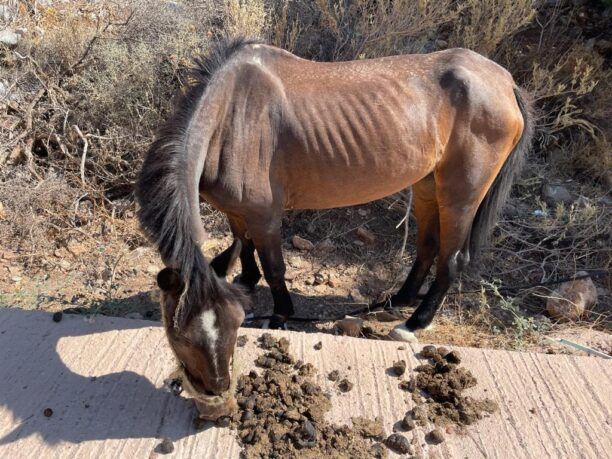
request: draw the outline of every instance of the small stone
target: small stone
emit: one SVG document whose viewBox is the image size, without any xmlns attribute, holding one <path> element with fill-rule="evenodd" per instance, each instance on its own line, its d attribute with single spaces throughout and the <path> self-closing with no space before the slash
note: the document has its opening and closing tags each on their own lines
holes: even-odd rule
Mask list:
<svg viewBox="0 0 612 459">
<path fill-rule="evenodd" d="M 385 445 L 390 449 L 395 452 L 399 454 L 412 454 L 412 449 L 409 440 L 403 435 L 395 433 L 388 437 L 385 441 Z"/>
<path fill-rule="evenodd" d="M 563 321 L 575 321 L 579 319 L 584 315 L 585 311 L 590 310 L 598 301 L 597 289 L 590 277 L 582 277 L 588 274 L 582 271 L 577 273 L 575 277 L 581 277 L 572 281 L 565 282 L 558 287 L 547 299 L 546 308 L 552 319 Z"/>
<path fill-rule="evenodd" d="M 301 427 L 300 426 L 299 433 L 301 434 L 302 438 L 309 439 L 314 439 L 316 435 L 316 431 L 314 426 L 313 425 L 309 420 L 305 420 Z"/>
<path fill-rule="evenodd" d="M 50 408 L 45 408 L 43 411 L 43 415 L 48 418 L 52 416 L 53 414 L 53 410 Z"/>
<path fill-rule="evenodd" d="M 314 345 L 313 348 L 316 350 L 321 350 L 322 348 L 322 342 L 320 341 Z"/>
<path fill-rule="evenodd" d="M 426 439 L 427 442 L 434 445 L 437 445 L 445 441 L 445 438 L 443 432 L 439 429 L 436 428 L 427 434 Z"/>
<path fill-rule="evenodd" d="M 292 239 L 292 243 L 294 247 L 300 250 L 306 251 L 310 251 L 314 248 L 314 244 L 312 242 L 297 235 L 294 235 Z"/>
<path fill-rule="evenodd" d="M 400 360 L 398 361 L 393 363 L 392 370 L 394 374 L 398 376 L 402 376 L 405 372 L 406 370 L 406 364 L 405 360 Z"/>
<path fill-rule="evenodd" d="M 60 267 L 65 270 L 66 270 L 70 269 L 71 265 L 67 260 L 61 260 L 60 263 Z"/>
<path fill-rule="evenodd" d="M 327 238 L 320 242 L 317 246 L 317 250 L 318 250 L 322 252 L 330 252 L 334 250 L 335 246 L 331 240 L 331 239 Z"/>
<path fill-rule="evenodd" d="M 157 448 L 156 448 L 159 453 L 164 454 L 169 454 L 173 452 L 174 451 L 174 447 L 173 442 L 169 439 L 163 439 L 161 443 L 158 444 Z"/>
<path fill-rule="evenodd" d="M 6 29 L 1 31 L 0 32 L 0 43 L 9 47 L 14 47 L 18 44 L 21 39 L 21 35 L 10 30 Z"/>
<path fill-rule="evenodd" d="M 359 227 L 356 231 L 356 234 L 359 239 L 365 243 L 369 244 L 373 244 L 376 240 L 376 236 L 371 231 L 366 228 L 362 226 L 363 227 Z"/>
<path fill-rule="evenodd" d="M 57 323 L 61 321 L 63 317 L 63 315 L 62 311 L 57 311 L 59 312 L 55 312 L 52 317 L 52 320 Z"/>
<path fill-rule="evenodd" d="M 363 320 L 359 318 L 349 316 L 341 320 L 337 321 L 335 325 L 344 335 L 348 336 L 357 337 L 361 336 L 363 325 Z"/>
<path fill-rule="evenodd" d="M 548 183 L 543 185 L 541 193 L 543 200 L 550 206 L 554 208 L 556 205 L 561 203 L 566 204 L 571 204 L 574 200 L 570 192 L 564 186 L 555 184 L 550 184 Z"/>
<path fill-rule="evenodd" d="M 346 393 L 352 390 L 354 386 L 354 384 L 347 379 L 345 378 L 338 384 L 338 388 L 339 388 L 341 392 Z"/>
</svg>

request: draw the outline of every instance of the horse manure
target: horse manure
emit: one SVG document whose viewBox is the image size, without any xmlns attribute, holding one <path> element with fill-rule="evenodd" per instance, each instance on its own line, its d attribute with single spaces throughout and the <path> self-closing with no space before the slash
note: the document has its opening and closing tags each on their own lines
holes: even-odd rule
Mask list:
<svg viewBox="0 0 612 459">
<path fill-rule="evenodd" d="M 394 374 L 398 376 L 402 376 L 405 373 L 406 369 L 406 363 L 403 359 L 393 363 L 392 369 L 391 369 Z"/>
<path fill-rule="evenodd" d="M 63 312 L 61 311 L 57 311 L 59 312 L 55 312 L 52 316 L 52 320 L 57 323 L 61 321 L 63 317 Z"/>
<path fill-rule="evenodd" d="M 231 422 L 231 420 L 229 416 L 222 416 L 215 421 L 215 424 L 217 427 L 224 428 L 229 426 Z"/>
<path fill-rule="evenodd" d="M 331 381 L 336 381 L 340 378 L 340 374 L 338 370 L 332 370 L 328 375 L 328 379 Z"/>
<path fill-rule="evenodd" d="M 426 435 L 426 441 L 431 444 L 436 445 L 441 443 L 445 441 L 445 438 L 443 432 L 439 429 L 435 428 L 437 429 L 434 429 Z"/>
<path fill-rule="evenodd" d="M 461 357 L 458 351 L 451 351 L 444 356 L 445 360 L 449 362 L 450 363 L 457 364 L 461 363 Z"/>
<path fill-rule="evenodd" d="M 427 345 L 421 350 L 420 355 L 425 358 L 432 358 L 434 354 L 438 353 L 437 352 L 437 348 L 435 346 L 431 345 Z"/>
<path fill-rule="evenodd" d="M 53 410 L 50 408 L 45 408 L 43 411 L 43 415 L 48 418 L 52 416 L 53 414 Z"/>
<path fill-rule="evenodd" d="M 320 341 L 313 346 L 315 350 L 321 350 L 322 348 L 322 342 Z"/>
<path fill-rule="evenodd" d="M 401 345 L 396 349 L 401 350 L 406 350 L 406 346 L 402 345 Z"/>
<path fill-rule="evenodd" d="M 155 450 L 157 452 L 161 454 L 169 454 L 173 452 L 174 451 L 174 447 L 173 442 L 169 439 L 163 439 L 161 443 L 158 444 Z"/>
<path fill-rule="evenodd" d="M 248 341 L 248 337 L 245 335 L 241 335 L 237 337 L 236 346 L 239 347 L 244 347 Z"/>
<path fill-rule="evenodd" d="M 348 380 L 348 379 L 345 378 L 339 382 L 338 387 L 340 391 L 345 393 L 350 391 L 353 389 L 354 385 L 353 383 Z"/>
<path fill-rule="evenodd" d="M 385 436 L 384 428 L 381 419 L 377 417 L 373 421 L 369 419 L 361 417 L 351 417 L 354 429 L 358 432 L 363 436 L 367 438 L 372 438 L 378 440 L 383 440 Z"/>
<path fill-rule="evenodd" d="M 264 334 L 259 340 L 259 346 L 265 350 L 264 359 L 256 358 L 257 365 L 264 363 L 266 367 L 238 377 L 236 397 L 239 409 L 229 420 L 230 426 L 235 429 L 243 450 L 241 457 L 248 459 L 258 457 L 323 457 L 328 455 L 363 459 L 373 457 L 386 457 L 386 450 L 379 444 L 375 446 L 373 438 L 385 438 L 380 422 L 363 420 L 359 426 L 338 426 L 326 421 L 326 414 L 331 408 L 329 397 L 312 378 L 315 370 L 311 364 L 298 362 L 288 353 L 289 341 L 284 338 L 277 340 L 270 334 Z M 341 378 L 336 370 L 336 379 Z"/>
<path fill-rule="evenodd" d="M 470 371 L 457 365 L 461 362 L 461 355 L 456 351 L 450 352 L 444 348 L 437 348 L 433 346 L 425 346 L 421 351 L 421 356 L 429 356 L 431 362 L 415 367 L 416 378 L 406 385 L 406 389 L 412 388 L 411 382 L 414 384 L 413 399 L 416 405 L 412 410 L 408 411 L 402 423 L 405 429 L 410 425 L 409 421 L 414 421 L 418 425 L 425 426 L 429 421 L 436 425 L 445 426 L 451 424 L 462 426 L 469 425 L 482 418 L 483 413 L 494 413 L 498 408 L 497 404 L 489 399 L 476 399 L 462 395 L 463 391 L 477 385 L 477 380 Z M 434 433 L 434 439 L 439 438 Z M 424 401 L 420 394 L 424 394 Z"/>
<path fill-rule="evenodd" d="M 394 433 L 388 437 L 385 441 L 385 445 L 390 449 L 395 452 L 399 454 L 412 454 L 412 448 L 408 439 L 402 434 Z"/>
<path fill-rule="evenodd" d="M 407 391 L 410 392 L 414 392 L 416 389 L 416 381 L 413 379 L 411 379 L 407 381 L 401 381 L 398 386 L 401 390 Z"/>
</svg>

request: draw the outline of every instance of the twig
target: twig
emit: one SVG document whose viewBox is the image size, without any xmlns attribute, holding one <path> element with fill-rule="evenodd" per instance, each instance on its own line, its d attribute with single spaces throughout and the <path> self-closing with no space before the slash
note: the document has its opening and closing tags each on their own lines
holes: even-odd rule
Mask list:
<svg viewBox="0 0 612 459">
<path fill-rule="evenodd" d="M 85 178 L 85 164 L 88 147 L 88 141 L 86 137 L 82 133 L 79 127 L 75 124 L 73 127 L 81 139 L 84 143 L 83 151 L 82 153 L 80 167 L 80 174 L 82 185 L 84 186 L 86 185 Z"/>
</svg>

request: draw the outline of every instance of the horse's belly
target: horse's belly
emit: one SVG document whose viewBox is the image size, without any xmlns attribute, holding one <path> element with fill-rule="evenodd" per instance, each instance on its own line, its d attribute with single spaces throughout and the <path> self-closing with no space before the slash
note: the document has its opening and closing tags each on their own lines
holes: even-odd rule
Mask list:
<svg viewBox="0 0 612 459">
<path fill-rule="evenodd" d="M 433 155 L 419 155 L 408 149 L 401 152 L 367 155 L 361 158 L 361 162 L 345 164 L 328 161 L 312 161 L 299 169 L 299 174 L 293 174 L 292 178 L 284 183 L 285 209 L 323 209 L 363 204 L 395 193 L 418 181 L 434 169 Z"/>
</svg>

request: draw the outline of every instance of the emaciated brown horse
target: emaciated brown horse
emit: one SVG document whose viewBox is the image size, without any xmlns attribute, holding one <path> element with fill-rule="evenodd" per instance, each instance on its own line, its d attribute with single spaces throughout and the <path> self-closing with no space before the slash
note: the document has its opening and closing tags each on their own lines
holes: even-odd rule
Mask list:
<svg viewBox="0 0 612 459">
<path fill-rule="evenodd" d="M 284 280 L 285 268 L 281 248 L 281 220 L 284 209 L 322 209 L 361 204 L 393 194 L 412 185 L 418 230 L 417 258 L 405 283 L 390 300 L 393 306 L 415 304 L 418 291 L 437 256 L 436 276 L 423 300 L 407 322 L 393 331 L 394 338 L 411 340 L 414 331 L 428 326 L 453 280 L 486 238 L 529 146 L 533 131 L 529 108 L 509 73 L 497 64 L 466 49 L 454 49 L 422 55 L 408 55 L 338 63 L 314 63 L 274 47 L 242 39 L 218 43 L 209 56 L 197 63 L 196 84 L 190 87 L 148 153 L 138 183 L 139 216 L 142 226 L 157 245 L 167 267 L 157 277 L 163 293 L 162 310 L 168 338 L 192 386 L 203 393 L 220 393 L 228 388 L 231 357 L 245 301 L 238 288 L 222 280 L 232 262 L 239 256 L 242 264 L 241 284 L 252 289 L 261 277 L 253 255 L 256 249 L 274 300 L 275 326 L 281 325 L 295 312 Z M 200 197 L 227 214 L 235 239 L 232 246 L 212 261 L 212 271 L 199 248 L 205 237 L 199 214 Z"/>
</svg>

